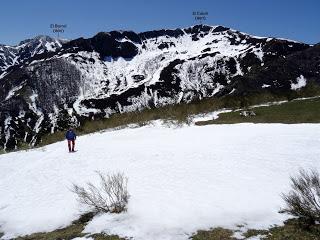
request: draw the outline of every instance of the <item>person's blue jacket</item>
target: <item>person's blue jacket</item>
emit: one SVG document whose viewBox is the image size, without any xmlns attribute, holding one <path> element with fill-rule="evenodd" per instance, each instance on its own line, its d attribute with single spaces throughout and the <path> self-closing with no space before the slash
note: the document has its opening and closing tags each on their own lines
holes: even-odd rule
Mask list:
<svg viewBox="0 0 320 240">
<path fill-rule="evenodd" d="M 73 130 L 68 130 L 66 133 L 66 139 L 69 140 L 75 140 L 76 139 L 76 135 Z"/>
</svg>

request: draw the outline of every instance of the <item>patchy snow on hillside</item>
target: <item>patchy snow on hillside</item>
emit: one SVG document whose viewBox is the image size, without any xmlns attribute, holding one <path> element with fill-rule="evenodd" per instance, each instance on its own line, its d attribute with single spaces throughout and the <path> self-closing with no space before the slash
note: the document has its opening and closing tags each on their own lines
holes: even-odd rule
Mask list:
<svg viewBox="0 0 320 240">
<path fill-rule="evenodd" d="M 133 57 L 128 59 L 120 57 L 107 56 L 102 60 L 98 52 L 88 52 L 82 51 L 70 54 L 68 53 L 61 56 L 65 58 L 77 68 L 81 71 L 83 84 L 82 95 L 85 98 L 107 98 L 114 94 L 118 95 L 130 89 L 136 88 L 142 85 L 151 86 L 163 80 L 160 75 L 169 64 L 176 60 L 182 61 L 173 68 L 178 71 L 177 75 L 181 80 L 180 87 L 183 95 L 177 99 L 173 97 L 169 99 L 165 97 L 157 99 L 160 105 L 171 103 L 187 102 L 194 98 L 194 92 L 200 91 L 202 96 L 213 96 L 222 90 L 225 86 L 213 80 L 213 74 L 221 74 L 226 75 L 227 80 L 237 75 L 244 75 L 238 60 L 250 52 L 254 53 L 261 62 L 263 62 L 263 52 L 261 47 L 254 46 L 248 43 L 236 44 L 232 44 L 232 39 L 236 33 L 222 32 L 214 32 L 214 27 L 207 33 L 202 36 L 196 41 L 193 40 L 192 34 L 185 33 L 178 37 L 160 36 L 156 38 L 144 39 L 141 44 L 134 43 L 138 50 L 138 54 Z M 129 111 L 139 110 L 145 107 L 144 102 L 148 100 L 151 96 L 147 94 L 142 94 L 131 99 L 132 105 L 122 110 Z M 233 60 L 236 65 L 236 72 L 231 74 L 224 64 Z M 78 108 L 77 114 L 86 115 L 88 111 L 82 106 Z M 127 42 L 127 38 L 119 38 L 117 42 Z M 165 44 L 169 46 L 160 49 L 161 44 Z M 207 69 L 214 69 L 214 71 L 207 71 Z"/>
<path fill-rule="evenodd" d="M 219 98 L 228 95 L 240 96 L 247 86 L 246 82 L 250 71 L 260 71 L 262 66 L 272 59 L 277 59 L 307 48 L 307 45 L 254 36 L 221 26 L 196 25 L 191 27 L 169 30 L 157 30 L 138 33 L 130 31 L 115 31 L 100 33 L 88 39 L 75 39 L 66 44 L 66 40 L 52 38 L 47 36 L 40 36 L 22 41 L 18 46 L 0 46 L 0 77 L 4 90 L 1 97 L 4 102 L 3 109 L 15 119 L 18 111 L 10 110 L 13 104 L 19 105 L 27 113 L 16 123 L 11 125 L 10 136 L 3 132 L 1 136 L 2 147 L 8 149 L 17 149 L 23 139 L 29 144 L 31 139 L 40 141 L 41 135 L 75 123 L 74 119 L 78 122 L 85 118 L 108 117 L 114 114 L 138 111 L 151 108 L 190 102 L 212 97 Z M 287 79 L 269 79 L 262 75 L 260 81 L 248 81 L 248 87 L 253 91 L 274 90 L 282 86 L 281 91 L 291 87 L 297 89 L 304 85 L 303 79 L 295 79 L 300 73 Z M 72 109 L 70 117 L 59 117 L 68 109 Z M 34 138 L 23 138 L 24 131 Z M 29 79 L 22 87 L 21 79 Z M 37 132 L 32 130 L 38 126 Z M 59 110 L 54 110 L 54 104 Z M 24 129 L 27 122 L 28 128 Z"/>
<path fill-rule="evenodd" d="M 286 217 L 277 213 L 283 204 L 279 193 L 289 191 L 289 176 L 296 173 L 300 167 L 308 168 L 312 166 L 320 170 L 319 156 L 320 152 L 320 124 L 285 125 L 281 124 L 248 124 L 197 126 L 174 128 L 166 127 L 156 122 L 152 125 L 143 127 L 103 132 L 79 137 L 76 143 L 77 153 L 68 153 L 66 142 L 60 142 L 37 149 L 0 155 L 0 232 L 6 233 L 1 239 L 9 239 L 18 235 L 51 230 L 66 226 L 76 219 L 82 211 L 70 189 L 73 183 L 82 185 L 89 181 L 97 184 L 99 180 L 94 171 L 98 170 L 105 173 L 122 172 L 129 178 L 128 190 L 131 195 L 127 212 L 118 215 L 106 214 L 95 217 L 86 227 L 85 232 L 104 232 L 141 240 L 186 239 L 196 230 L 219 226 L 233 227 L 237 224 L 247 223 L 249 227 L 263 227 L 280 223 Z"/>
<path fill-rule="evenodd" d="M 230 109 L 221 109 L 216 111 L 205 113 L 194 115 L 189 118 L 189 122 L 190 121 L 194 123 L 200 121 L 205 121 L 214 120 L 219 118 L 219 114 L 223 113 L 227 113 L 233 111 Z"/>
<path fill-rule="evenodd" d="M 16 92 L 17 92 L 24 87 L 24 86 L 26 82 L 25 80 L 23 83 L 17 86 L 12 88 L 8 93 L 6 98 L 4 99 L 7 100 L 14 96 Z"/>
<path fill-rule="evenodd" d="M 301 88 L 306 86 L 307 81 L 305 77 L 303 75 L 299 75 L 301 76 L 297 77 L 296 81 L 298 82 L 294 83 L 291 83 L 291 89 L 293 90 L 297 90 Z"/>
</svg>

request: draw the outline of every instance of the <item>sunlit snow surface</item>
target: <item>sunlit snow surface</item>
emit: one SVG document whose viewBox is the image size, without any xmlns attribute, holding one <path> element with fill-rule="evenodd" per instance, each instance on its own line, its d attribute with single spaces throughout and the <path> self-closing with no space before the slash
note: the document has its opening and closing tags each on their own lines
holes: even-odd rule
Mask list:
<svg viewBox="0 0 320 240">
<path fill-rule="evenodd" d="M 87 232 L 103 232 L 145 240 L 156 239 L 186 239 L 196 230 L 219 226 L 233 227 L 237 224 L 246 223 L 248 227 L 264 227 L 281 222 L 285 218 L 277 212 L 282 205 L 280 193 L 289 190 L 289 175 L 296 173 L 300 167 L 308 168 L 313 166 L 320 170 L 320 124 L 285 125 L 281 124 L 248 124 L 172 127 L 166 127 L 157 123 L 143 127 L 110 131 L 79 137 L 76 143 L 77 152 L 69 154 L 65 142 L 59 142 L 40 149 L 0 155 L 0 232 L 5 232 L 4 239 L 8 239 L 16 235 L 42 231 L 48 231 L 68 225 L 80 215 L 81 209 L 70 189 L 72 183 L 83 184 L 88 181 L 96 183 L 98 179 L 94 171 L 99 170 L 103 172 L 124 172 L 129 178 L 129 191 L 131 195 L 127 213 L 116 215 L 103 215 L 95 217 L 86 228 Z"/>
</svg>

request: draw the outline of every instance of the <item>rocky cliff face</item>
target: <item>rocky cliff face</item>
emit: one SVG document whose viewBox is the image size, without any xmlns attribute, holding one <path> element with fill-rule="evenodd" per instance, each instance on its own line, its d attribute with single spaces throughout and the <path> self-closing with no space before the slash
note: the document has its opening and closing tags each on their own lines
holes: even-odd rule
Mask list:
<svg viewBox="0 0 320 240">
<path fill-rule="evenodd" d="M 82 38 L 63 43 L 47 37 L 40 37 L 22 42 L 18 47 L 0 46 L 0 98 L 1 146 L 5 148 L 15 148 L 20 140 L 34 145 L 39 141 L 42 134 L 62 129 L 69 125 L 79 125 L 79 119 L 93 116 L 108 117 L 112 114 L 140 110 L 146 108 L 175 104 L 213 96 L 240 95 L 262 91 L 294 91 L 311 83 L 320 84 L 319 45 L 312 46 L 288 40 L 256 37 L 221 26 L 212 26 L 199 25 L 188 28 L 171 30 L 162 30 L 139 33 L 124 31 L 101 32 L 89 39 Z"/>
</svg>

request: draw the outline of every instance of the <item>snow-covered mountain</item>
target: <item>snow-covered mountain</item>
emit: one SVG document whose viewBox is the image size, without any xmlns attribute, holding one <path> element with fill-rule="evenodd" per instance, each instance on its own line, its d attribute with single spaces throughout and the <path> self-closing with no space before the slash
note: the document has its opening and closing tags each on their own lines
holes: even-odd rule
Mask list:
<svg viewBox="0 0 320 240">
<path fill-rule="evenodd" d="M 54 52 L 62 46 L 63 40 L 56 39 L 46 36 L 41 35 L 34 38 L 21 41 L 18 45 L 14 46 L 2 45 L 0 43 L 0 76 L 4 72 L 11 66 L 18 65 L 31 58 L 38 54 L 46 53 L 50 52 Z"/>
<path fill-rule="evenodd" d="M 7 52 L 3 55 L 2 72 L 0 79 L 0 99 L 1 145 L 6 148 L 15 148 L 20 140 L 35 145 L 43 134 L 65 128 L 70 124 L 79 125 L 83 119 L 94 116 L 108 117 L 112 114 L 139 110 L 152 107 L 159 107 L 169 104 L 175 104 L 213 96 L 220 97 L 227 95 L 241 95 L 266 91 L 276 92 L 295 91 L 310 83 L 320 83 L 319 63 L 320 47 L 283 39 L 257 37 L 221 26 L 196 25 L 192 27 L 172 30 L 162 30 L 137 33 L 129 31 L 120 31 L 102 32 L 89 39 L 80 38 L 62 44 L 53 39 L 42 37 L 25 41 L 14 47 L 2 46 L 0 52 Z M 20 48 L 24 49 L 17 59 L 13 49 Z"/>
</svg>

